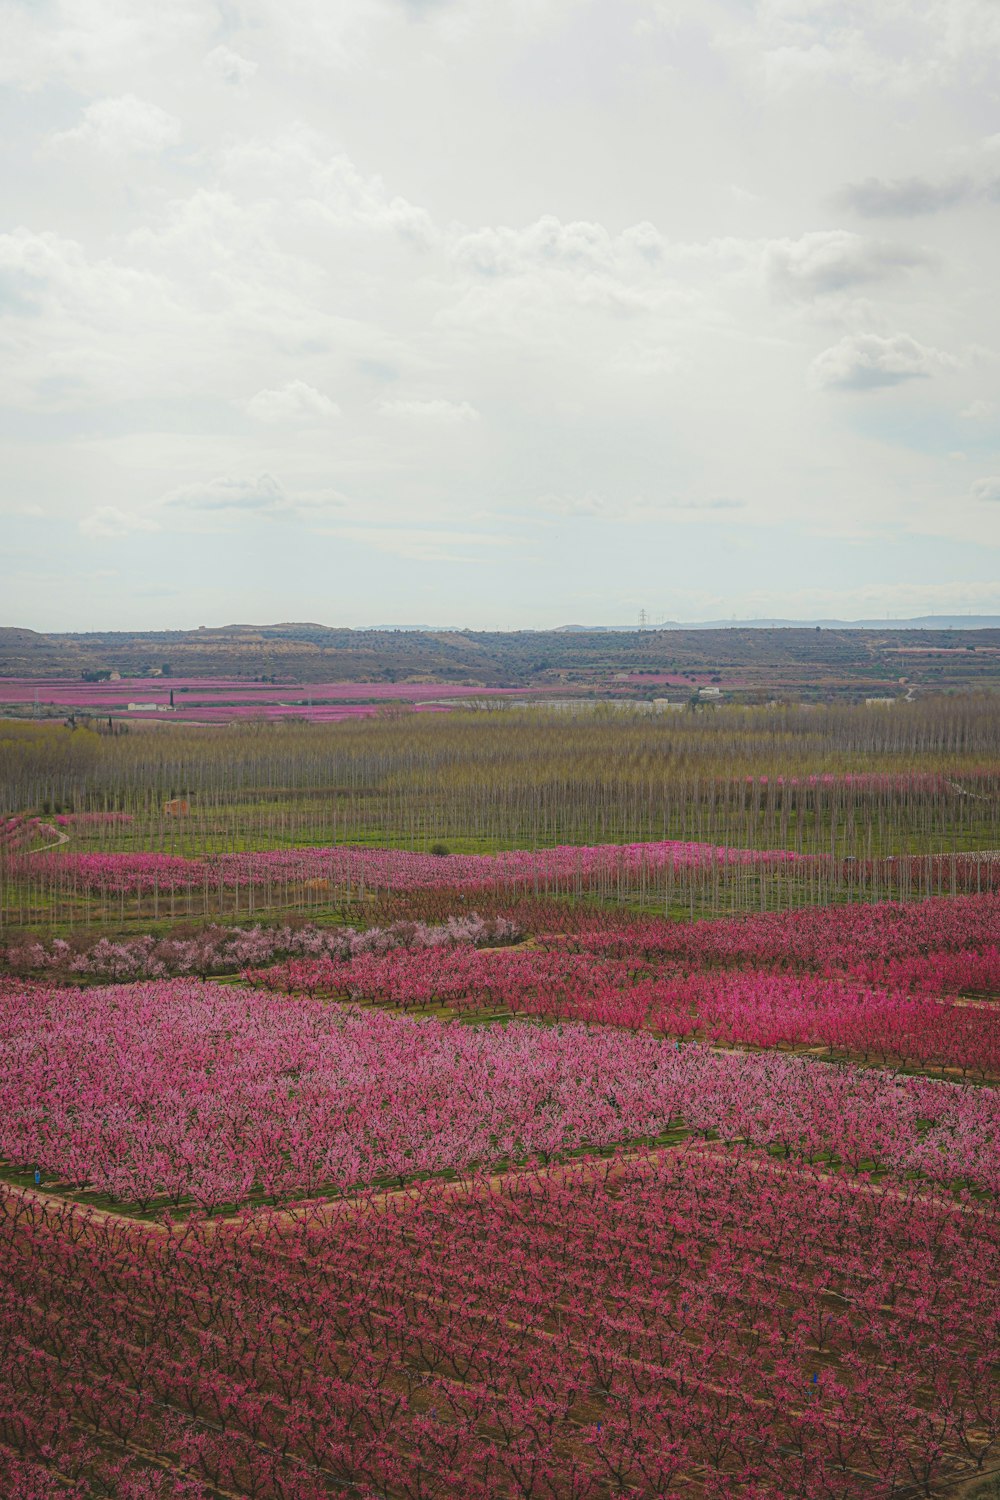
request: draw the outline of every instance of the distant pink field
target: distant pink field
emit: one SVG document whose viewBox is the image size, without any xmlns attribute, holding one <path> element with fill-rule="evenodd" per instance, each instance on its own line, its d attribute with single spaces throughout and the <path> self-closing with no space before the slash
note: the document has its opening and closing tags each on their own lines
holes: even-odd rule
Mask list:
<svg viewBox="0 0 1000 1500">
<path fill-rule="evenodd" d="M 399 702 L 412 705 L 419 711 L 446 711 L 445 705 L 433 700 L 508 695 L 518 690 L 474 687 L 459 684 L 362 682 L 268 683 L 223 678 L 213 679 L 174 677 L 118 680 L 91 683 L 75 679 L 13 678 L 0 679 L 0 704 L 57 707 L 68 712 L 86 710 L 97 713 L 127 713 L 132 718 L 196 720 L 200 722 L 223 722 L 246 717 L 277 719 L 293 716 L 323 722 L 370 716 L 384 703 Z M 128 709 L 129 703 L 156 704 L 150 711 Z M 174 708 L 170 709 L 170 694 L 174 693 Z"/>
<path fill-rule="evenodd" d="M 557 690 L 556 686 L 537 686 L 530 689 L 486 687 L 452 683 L 400 683 L 349 681 L 264 683 L 236 678 L 156 677 L 94 682 L 71 678 L 0 677 L 0 707 L 38 705 L 41 709 L 127 715 L 129 719 L 172 720 L 220 723 L 246 718 L 276 720 L 293 717 L 325 723 L 374 715 L 384 703 L 407 705 L 420 712 L 448 712 L 448 700 L 493 697 L 543 696 Z M 645 673 L 616 674 L 606 686 L 631 689 L 673 685 L 691 690 L 709 683 L 712 674 L 703 671 L 686 677 L 677 672 Z M 129 703 L 156 705 L 148 709 L 129 709 Z M 722 688 L 741 686 L 736 681 L 722 680 Z"/>
<path fill-rule="evenodd" d="M 804 856 L 786 850 L 756 851 L 676 841 L 622 845 L 560 846 L 551 849 L 510 851 L 494 855 L 458 854 L 438 856 L 397 849 L 353 847 L 275 849 L 192 858 L 156 853 L 92 853 L 61 850 L 16 856 L 9 867 L 22 877 L 103 893 L 114 892 L 131 896 L 212 886 L 231 890 L 294 881 L 314 881 L 337 886 L 363 885 L 370 889 L 402 890 L 462 887 L 469 889 L 519 888 L 576 889 L 579 885 L 622 878 L 636 879 L 660 870 L 722 869 L 739 865 L 770 867 L 803 861 Z"/>
</svg>

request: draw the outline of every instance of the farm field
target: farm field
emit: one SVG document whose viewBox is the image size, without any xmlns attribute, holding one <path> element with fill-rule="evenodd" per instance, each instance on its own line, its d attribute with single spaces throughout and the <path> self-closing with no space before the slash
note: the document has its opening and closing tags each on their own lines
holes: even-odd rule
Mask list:
<svg viewBox="0 0 1000 1500">
<path fill-rule="evenodd" d="M 202 1220 L 155 1230 L 7 1194 L 2 1201 L 4 1347 L 4 1426 L 8 1493 L 35 1494 L 58 1471 L 71 1493 L 318 1495 L 535 1495 L 846 1496 L 930 1494 L 989 1460 L 997 1417 L 993 1360 L 1000 1265 L 995 1215 L 904 1187 L 896 1191 L 731 1149 L 693 1145 L 411 1190 L 218 1225 Z"/>
<path fill-rule="evenodd" d="M 335 725 L 249 724 L 211 728 L 174 724 L 122 735 L 10 721 L 0 724 L 0 926 L 130 925 L 188 918 L 234 919 L 299 910 L 335 920 L 385 921 L 371 903 L 414 893 L 414 855 L 435 858 L 435 873 L 418 877 L 427 894 L 470 885 L 475 855 L 498 857 L 481 881 L 692 916 L 813 904 L 993 889 L 1000 846 L 1000 802 L 992 699 L 976 697 L 916 702 L 891 715 L 859 707 L 754 709 L 731 706 L 683 715 L 648 716 L 611 708 L 580 717 L 524 708 L 368 720 Z M 397 914 L 425 916 L 412 905 Z"/>
<path fill-rule="evenodd" d="M 974 697 L 906 705 L 905 719 L 852 707 L 652 716 L 512 709 L 316 724 L 183 725 L 111 735 L 58 724 L 4 724 L 0 742 L 0 1494 L 13 1500 L 453 1500 L 968 1500 L 1000 1470 L 1000 762 L 993 703 Z"/>
<path fill-rule="evenodd" d="M 340 960 L 289 962 L 245 976 L 275 991 L 321 993 L 417 1012 L 444 1005 L 452 1013 L 473 1015 L 482 1010 L 621 1025 L 670 1037 L 739 1046 L 822 1049 L 828 1057 L 840 1057 L 1000 1081 L 1000 1018 L 992 1004 L 946 999 L 921 987 L 915 994 L 858 974 L 786 975 L 751 966 L 722 974 L 555 953 L 450 953 L 439 950 L 432 954 L 405 952 Z M 1000 954 L 993 945 L 988 952 L 952 955 L 947 980 L 941 963 L 928 970 L 925 982 L 1000 993 Z"/>
<path fill-rule="evenodd" d="M 781 1055 L 672 1043 L 611 1024 L 538 1026 L 527 1020 L 478 1027 L 406 1016 L 189 980 L 65 991 L 14 983 L 0 995 L 8 1114 L 0 1129 L 0 1158 L 17 1173 L 44 1163 L 46 1180 L 146 1209 L 153 1201 L 215 1210 L 258 1193 L 273 1202 L 448 1170 L 552 1158 L 564 1152 L 656 1139 L 677 1129 L 708 1133 L 803 1157 L 990 1190 L 1000 1187 L 1000 1116 L 994 1091 Z"/>
<path fill-rule="evenodd" d="M 474 689 L 449 683 L 311 682 L 268 683 L 237 679 L 159 676 L 89 682 L 55 678 L 0 678 L 0 710 L 29 711 L 36 717 L 100 717 L 124 723 L 155 722 L 164 715 L 172 721 L 202 724 L 225 724 L 249 719 L 264 722 L 292 719 L 321 723 L 373 716 L 389 706 L 409 706 L 420 712 L 446 710 L 448 700 L 501 695 L 510 690 L 491 687 Z"/>
</svg>

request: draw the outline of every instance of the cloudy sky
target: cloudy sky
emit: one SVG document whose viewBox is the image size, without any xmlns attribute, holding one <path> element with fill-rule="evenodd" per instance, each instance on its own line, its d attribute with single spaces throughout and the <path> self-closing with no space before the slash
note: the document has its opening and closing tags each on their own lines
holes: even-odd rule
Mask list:
<svg viewBox="0 0 1000 1500">
<path fill-rule="evenodd" d="M 4 622 L 41 629 L 144 628 L 277 620 L 519 627 L 677 618 L 1000 611 L 1000 2 L 977 0 L 0 0 L 0 439 Z"/>
</svg>

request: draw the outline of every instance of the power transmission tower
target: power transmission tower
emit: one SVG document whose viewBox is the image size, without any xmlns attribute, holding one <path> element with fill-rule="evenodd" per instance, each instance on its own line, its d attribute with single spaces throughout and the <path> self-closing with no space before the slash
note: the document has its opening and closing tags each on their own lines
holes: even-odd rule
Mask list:
<svg viewBox="0 0 1000 1500">
<path fill-rule="evenodd" d="M 639 610 L 638 619 L 638 627 L 639 631 L 643 631 L 647 629 L 648 625 L 648 615 L 646 609 L 643 608 Z"/>
</svg>

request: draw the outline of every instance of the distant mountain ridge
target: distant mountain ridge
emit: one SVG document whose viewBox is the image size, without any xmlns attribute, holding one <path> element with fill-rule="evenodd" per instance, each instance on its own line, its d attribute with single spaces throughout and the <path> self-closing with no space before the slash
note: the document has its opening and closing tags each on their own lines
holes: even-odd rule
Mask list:
<svg viewBox="0 0 1000 1500">
<path fill-rule="evenodd" d="M 1000 629 L 1000 615 L 927 615 L 907 618 L 876 618 L 856 620 L 845 620 L 836 618 L 804 619 L 769 618 L 737 619 L 720 619 L 694 622 L 666 621 L 653 622 L 641 628 L 654 631 L 677 630 L 816 629 L 902 630 L 907 629 Z M 555 628 L 558 633 L 615 632 L 638 631 L 638 625 L 592 626 L 572 624 Z"/>
</svg>

